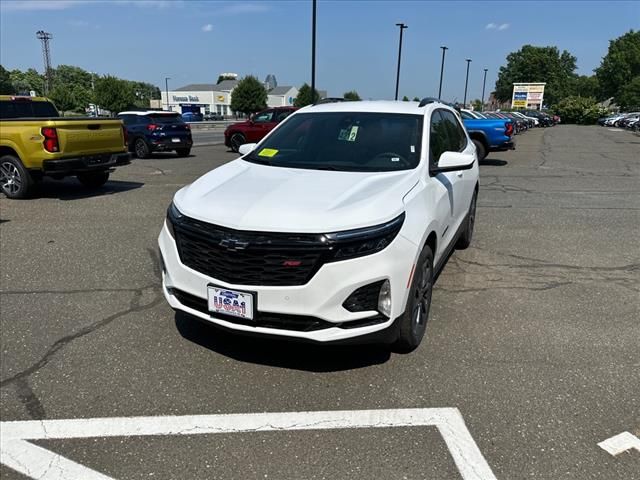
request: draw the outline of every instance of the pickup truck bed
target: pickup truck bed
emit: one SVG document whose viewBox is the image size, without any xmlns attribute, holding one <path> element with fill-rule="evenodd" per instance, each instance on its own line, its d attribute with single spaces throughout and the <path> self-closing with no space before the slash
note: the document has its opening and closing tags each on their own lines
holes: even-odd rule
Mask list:
<svg viewBox="0 0 640 480">
<path fill-rule="evenodd" d="M 479 159 L 485 158 L 488 152 L 497 151 L 503 151 L 511 149 L 515 149 L 515 142 L 513 138 L 514 132 L 513 121 L 506 119 L 463 119 L 463 123 L 476 147 Z"/>
</svg>

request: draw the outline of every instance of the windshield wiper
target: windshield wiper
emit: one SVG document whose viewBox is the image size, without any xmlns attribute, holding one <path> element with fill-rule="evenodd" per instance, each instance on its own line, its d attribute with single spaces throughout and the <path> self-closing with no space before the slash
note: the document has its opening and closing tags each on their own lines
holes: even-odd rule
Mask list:
<svg viewBox="0 0 640 480">
<path fill-rule="evenodd" d="M 260 158 L 255 155 L 251 154 L 247 155 L 247 156 L 243 157 L 243 159 L 250 162 L 259 164 L 263 165 L 267 165 L 271 166 L 272 162 L 268 160 Z"/>
</svg>

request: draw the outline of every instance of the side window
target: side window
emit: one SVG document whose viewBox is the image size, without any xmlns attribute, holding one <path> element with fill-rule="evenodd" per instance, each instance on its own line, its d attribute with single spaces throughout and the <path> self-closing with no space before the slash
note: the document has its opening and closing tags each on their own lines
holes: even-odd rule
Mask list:
<svg viewBox="0 0 640 480">
<path fill-rule="evenodd" d="M 433 112 L 431 117 L 430 136 L 430 151 L 433 162 L 437 164 L 442 153 L 447 150 L 448 140 L 445 123 L 441 115 L 441 111 L 437 110 Z"/>
<path fill-rule="evenodd" d="M 280 122 L 289 116 L 292 112 L 292 110 L 280 110 L 282 111 L 278 111 L 276 117 L 275 121 L 278 122 Z"/>
<path fill-rule="evenodd" d="M 460 152 L 466 148 L 467 142 L 466 135 L 460 123 L 452 112 L 447 110 L 442 110 L 441 112 L 448 138 L 448 145 L 446 149 L 448 151 Z"/>
<path fill-rule="evenodd" d="M 265 123 L 272 122 L 273 120 L 274 114 L 274 110 L 267 110 L 256 115 L 253 120 L 254 123 Z"/>
</svg>

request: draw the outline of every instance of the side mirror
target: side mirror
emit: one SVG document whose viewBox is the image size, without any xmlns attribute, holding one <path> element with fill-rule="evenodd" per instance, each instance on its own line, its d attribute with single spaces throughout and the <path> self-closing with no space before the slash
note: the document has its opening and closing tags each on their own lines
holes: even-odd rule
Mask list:
<svg viewBox="0 0 640 480">
<path fill-rule="evenodd" d="M 241 145 L 238 150 L 238 151 L 241 156 L 245 155 L 253 151 L 255 148 L 257 144 L 255 143 L 248 143 Z"/>
<path fill-rule="evenodd" d="M 447 151 L 441 155 L 437 165 L 431 169 L 432 173 L 441 173 L 468 170 L 472 168 L 476 159 L 475 155 L 471 155 L 463 153 Z"/>
</svg>

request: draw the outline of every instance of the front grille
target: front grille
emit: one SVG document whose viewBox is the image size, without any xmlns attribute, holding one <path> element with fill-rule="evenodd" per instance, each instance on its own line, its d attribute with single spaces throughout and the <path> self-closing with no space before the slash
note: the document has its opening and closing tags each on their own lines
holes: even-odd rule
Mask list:
<svg viewBox="0 0 640 480">
<path fill-rule="evenodd" d="M 173 225 L 181 262 L 186 266 L 215 279 L 228 283 L 239 285 L 290 286 L 306 284 L 327 260 L 334 247 L 321 240 L 322 235 L 306 234 L 292 234 L 240 231 L 226 228 L 203 222 L 187 217 L 183 217 Z"/>
<path fill-rule="evenodd" d="M 375 311 L 378 309 L 378 300 L 380 289 L 385 280 L 373 283 L 372 283 L 359 288 L 352 293 L 343 303 L 343 307 L 350 312 Z"/>
<path fill-rule="evenodd" d="M 340 323 L 333 323 L 310 316 L 279 314 L 257 311 L 255 320 L 247 320 L 232 316 L 216 313 L 214 317 L 222 319 L 231 323 L 256 327 L 306 332 L 316 331 L 333 327 L 348 329 L 373 325 L 386 322 L 388 318 L 381 314 L 363 319 Z M 183 305 L 205 314 L 211 315 L 208 309 L 208 304 L 207 300 L 193 295 L 178 289 L 170 288 L 169 292 Z"/>
</svg>

